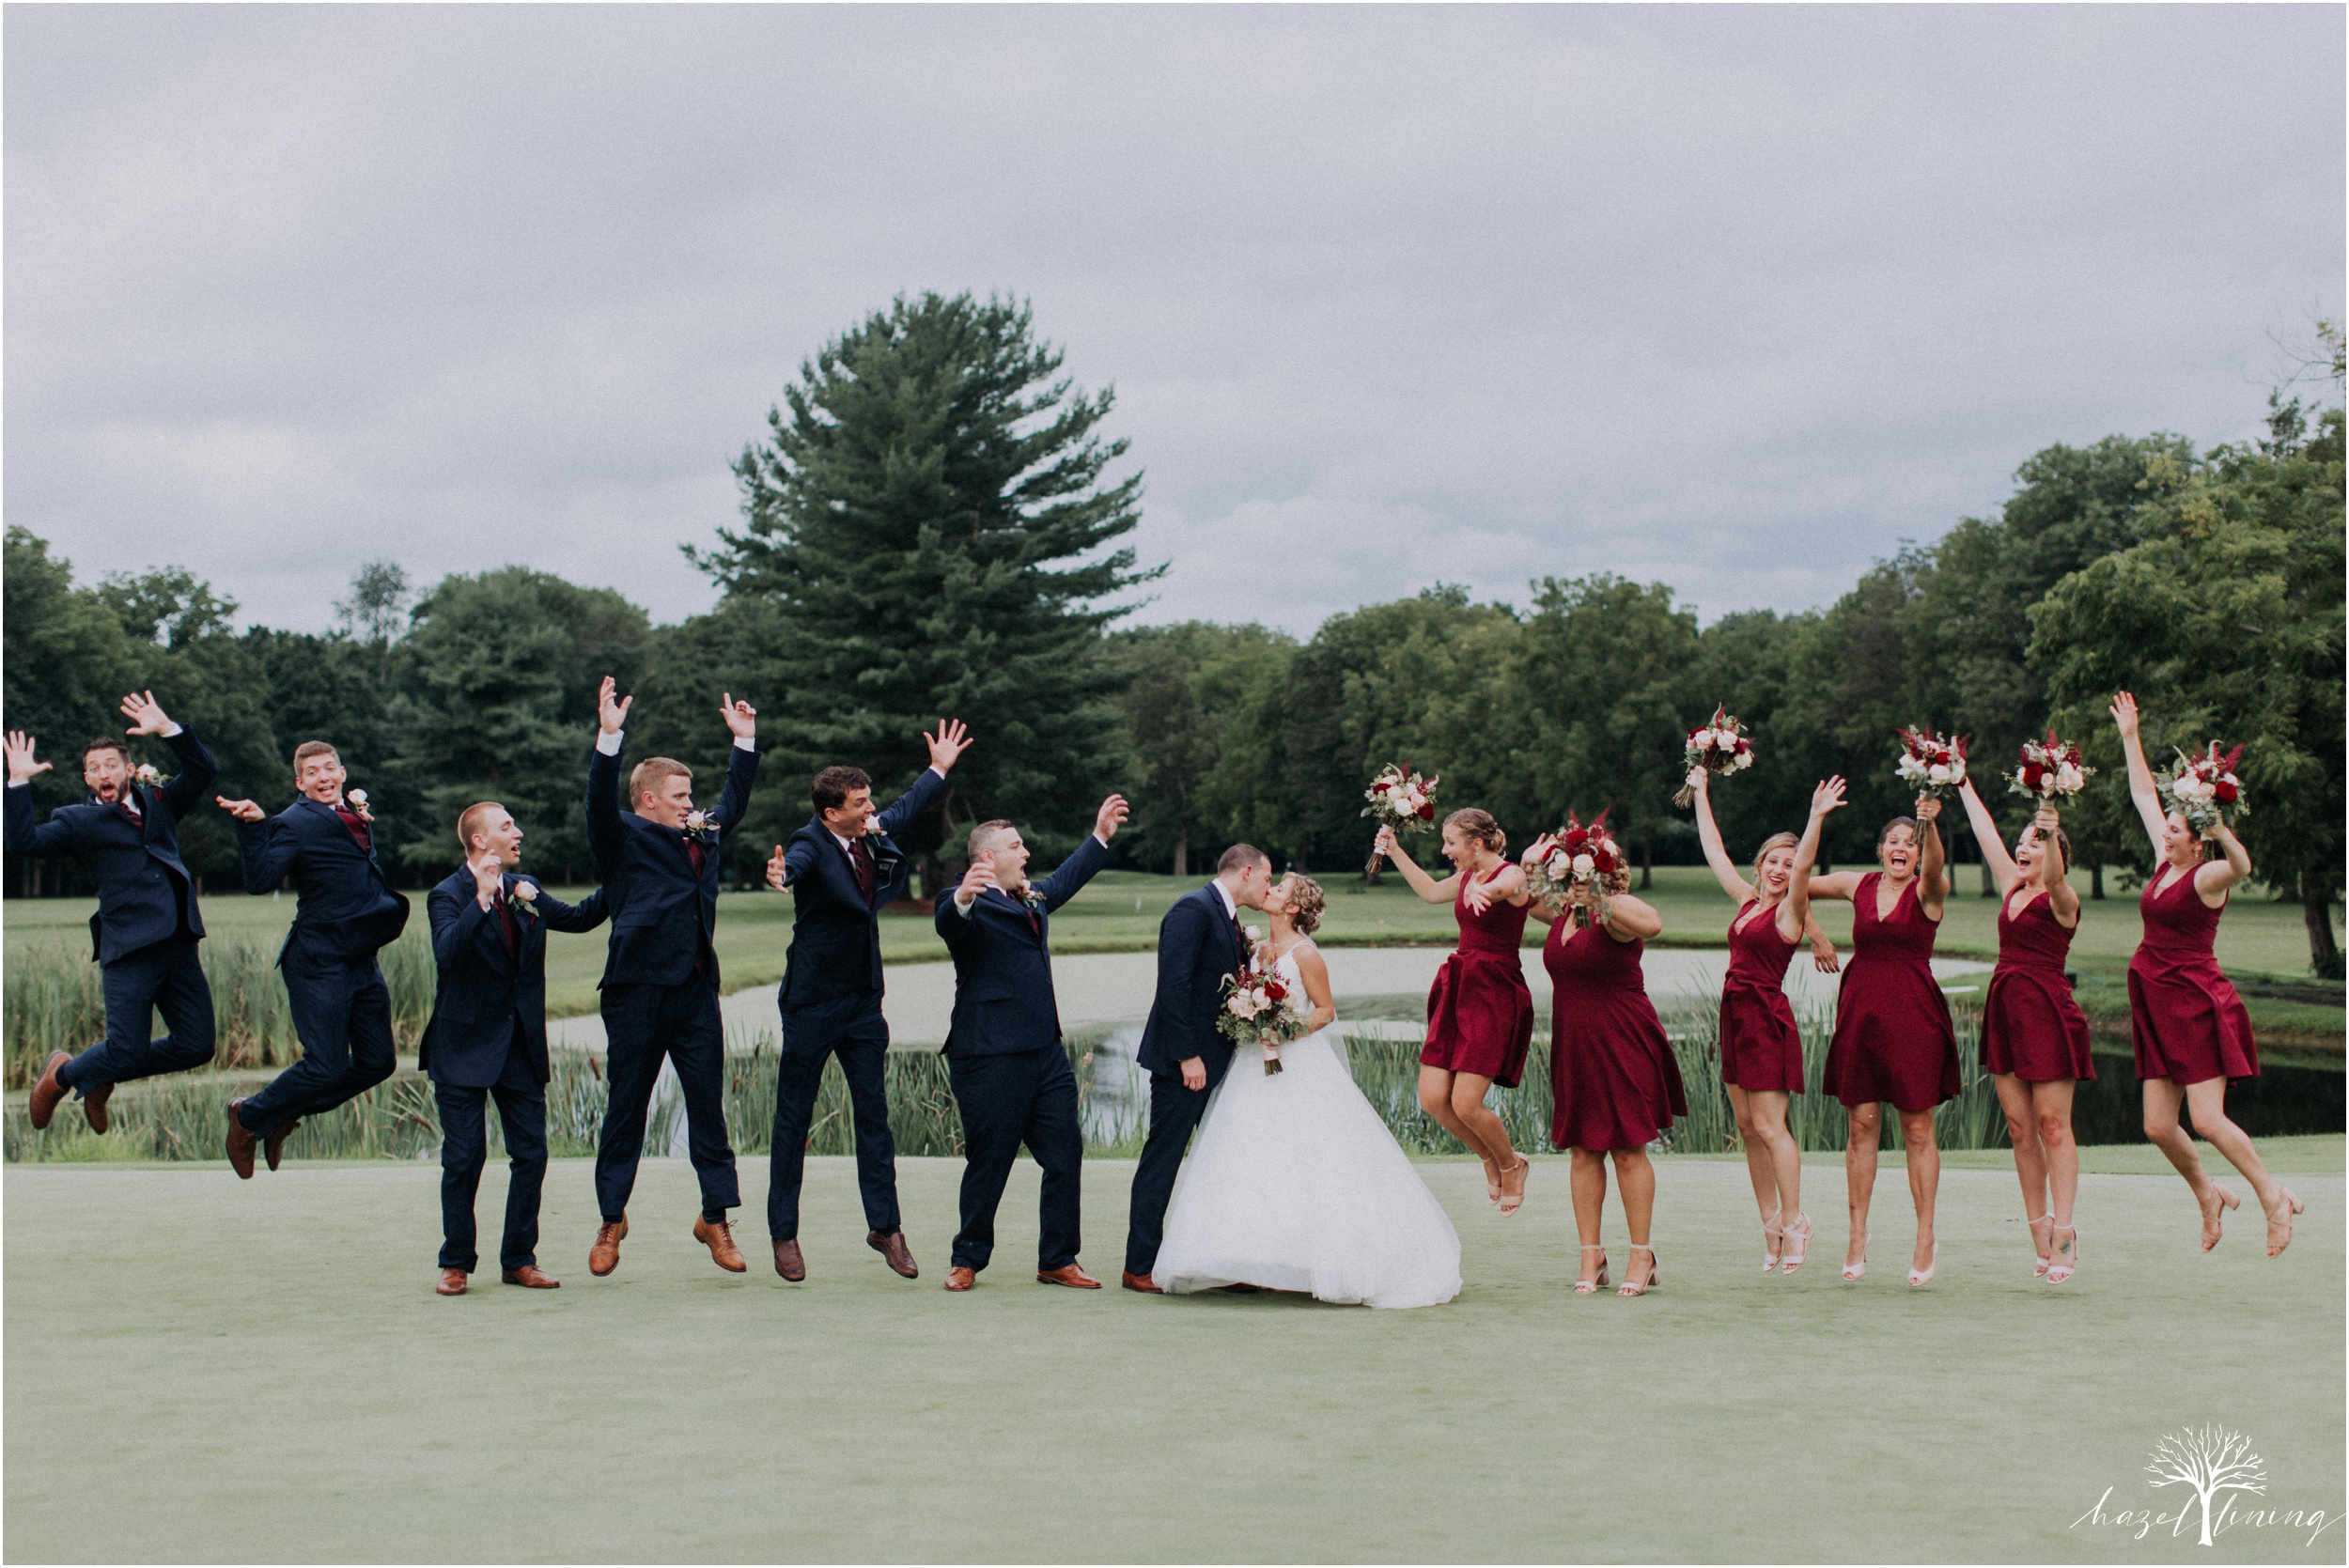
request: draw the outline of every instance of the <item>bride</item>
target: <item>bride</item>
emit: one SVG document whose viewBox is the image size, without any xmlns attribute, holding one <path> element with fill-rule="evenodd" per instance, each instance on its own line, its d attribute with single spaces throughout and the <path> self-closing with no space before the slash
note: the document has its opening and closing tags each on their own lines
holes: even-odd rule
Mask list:
<svg viewBox="0 0 2349 1568">
<path fill-rule="evenodd" d="M 1325 1301 L 1403 1309 L 1448 1302 L 1460 1292 L 1459 1240 L 1449 1219 L 1354 1081 L 1343 1054 L 1326 964 L 1310 938 L 1326 903 L 1322 889 L 1311 879 L 1292 873 L 1268 893 L 1264 904 L 1272 934 L 1256 954 L 1311 1003 L 1311 1034 L 1277 1048 L 1281 1072 L 1268 1075 L 1259 1047 L 1239 1047 L 1208 1108 L 1171 1209 L 1152 1278 L 1164 1292 L 1180 1295 L 1237 1284 L 1309 1294 Z"/>
</svg>

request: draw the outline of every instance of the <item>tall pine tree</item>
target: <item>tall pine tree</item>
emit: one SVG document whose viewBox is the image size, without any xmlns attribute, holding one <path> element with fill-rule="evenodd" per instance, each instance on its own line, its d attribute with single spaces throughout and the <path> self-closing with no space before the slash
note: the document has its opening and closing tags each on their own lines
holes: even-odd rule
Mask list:
<svg viewBox="0 0 2349 1568">
<path fill-rule="evenodd" d="M 1139 522 L 1140 474 L 1105 485 L 1103 473 L 1128 447 L 1096 435 L 1114 394 L 1072 392 L 1058 349 L 1034 338 L 1026 305 L 927 293 L 900 299 L 822 348 L 769 415 L 770 436 L 737 460 L 746 524 L 692 557 L 734 598 L 767 601 L 771 643 L 754 651 L 761 734 L 771 766 L 793 775 L 773 830 L 808 809 L 802 780 L 823 765 L 847 762 L 868 769 L 883 800 L 903 788 L 927 760 L 918 732 L 947 715 L 967 721 L 976 738 L 937 815 L 910 835 L 909 848 L 925 854 L 979 818 L 1009 815 L 1045 846 L 1071 844 L 1120 764 L 1114 672 L 1101 655 L 1101 630 L 1124 610 L 1101 601 L 1151 578 L 1129 547 L 1104 550 Z"/>
</svg>

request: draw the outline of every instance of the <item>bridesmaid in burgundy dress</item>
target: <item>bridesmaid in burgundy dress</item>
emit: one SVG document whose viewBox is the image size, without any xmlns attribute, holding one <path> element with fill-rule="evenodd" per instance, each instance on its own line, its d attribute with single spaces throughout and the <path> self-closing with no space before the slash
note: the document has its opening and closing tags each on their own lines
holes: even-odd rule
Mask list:
<svg viewBox="0 0 2349 1568">
<path fill-rule="evenodd" d="M 1877 850 L 1881 872 L 1812 877 L 1806 865 L 1797 873 L 1812 897 L 1847 897 L 1854 903 L 1854 954 L 1840 985 L 1836 1028 L 1823 1074 L 1823 1091 L 1834 1093 L 1848 1111 L 1846 1167 L 1850 1231 L 1843 1279 L 1858 1280 L 1865 1274 L 1869 1212 L 1877 1168 L 1882 1102 L 1891 1103 L 1899 1116 L 1918 1230 L 1908 1279 L 1912 1287 L 1931 1282 L 1938 1264 L 1934 1228 L 1939 1165 L 1934 1125 L 1935 1107 L 1961 1092 L 1960 1073 L 1950 1007 L 1929 967 L 1949 886 L 1937 828 L 1940 800 L 1921 797 L 1915 817 L 1895 817 L 1881 831 Z M 1842 805 L 1841 780 L 1820 786 L 1829 811 Z"/>
<path fill-rule="evenodd" d="M 1461 940 L 1436 978 L 1428 1001 L 1428 1027 L 1421 1060 L 1419 1096 L 1423 1109 L 1483 1160 L 1490 1200 L 1508 1217 L 1523 1203 L 1530 1162 L 1513 1149 L 1505 1125 L 1484 1102 L 1490 1086 L 1515 1087 L 1520 1081 L 1530 1045 L 1534 1012 L 1519 950 L 1529 905 L 1522 869 L 1502 858 L 1507 839 L 1493 817 L 1478 808 L 1450 813 L 1442 826 L 1441 851 L 1456 871 L 1439 882 L 1423 871 L 1399 846 L 1391 828 L 1380 828 L 1376 850 L 1390 860 L 1423 900 L 1453 903 Z"/>
<path fill-rule="evenodd" d="M 1750 883 L 1731 860 L 1709 804 L 1709 771 L 1699 768 L 1689 772 L 1701 844 L 1719 883 L 1739 908 L 1728 930 L 1730 960 L 1722 988 L 1717 1038 L 1723 1080 L 1735 1120 L 1765 1233 L 1764 1272 L 1797 1272 L 1806 1259 L 1812 1223 L 1799 1203 L 1800 1150 L 1787 1125 L 1792 1095 L 1805 1092 L 1801 1037 L 1784 986 L 1784 977 L 1801 939 L 1808 937 L 1818 970 L 1834 974 L 1840 966 L 1835 949 L 1810 914 L 1806 901 L 1789 897 L 1799 836 L 1783 831 L 1766 838 L 1752 862 Z"/>
<path fill-rule="evenodd" d="M 2126 756 L 2130 793 L 2155 852 L 2157 868 L 2139 898 L 2145 936 L 2127 970 L 2137 1068 L 2142 1083 L 2145 1132 L 2186 1180 L 2201 1210 L 2201 1246 L 2207 1251 L 2220 1240 L 2222 1210 L 2238 1206 L 2239 1199 L 2205 1174 L 2192 1139 L 2178 1122 L 2181 1099 L 2190 1108 L 2194 1129 L 2212 1143 L 2250 1183 L 2267 1219 L 2267 1256 L 2276 1257 L 2288 1246 L 2302 1201 L 2270 1176 L 2247 1134 L 2224 1113 L 2227 1079 L 2257 1077 L 2260 1069 L 2248 1011 L 2215 959 L 2214 937 L 2232 885 L 2251 876 L 2251 861 L 2238 839 L 2223 822 L 2200 834 L 2178 813 L 2165 813 L 2139 738 L 2138 707 L 2131 693 L 2121 692 L 2110 706 Z M 2224 859 L 2207 858 L 2214 843 Z"/>
<path fill-rule="evenodd" d="M 1607 1285 L 1608 1260 L 1599 1240 L 1609 1159 L 1612 1159 L 1631 1244 L 1619 1296 L 1638 1296 L 1660 1282 L 1651 1232 L 1657 1178 L 1645 1147 L 1688 1109 L 1675 1058 L 1644 986 L 1641 960 L 1644 940 L 1659 934 L 1663 924 L 1656 909 L 1628 893 L 1630 871 L 1617 853 L 1617 870 L 1598 875 L 1606 893 L 1606 919 L 1597 921 L 1595 893 L 1588 881 L 1575 885 L 1563 908 L 1535 908 L 1534 916 L 1551 924 L 1542 955 L 1553 988 L 1553 1034 L 1550 1065 L 1554 1100 L 1551 1142 L 1571 1152 L 1572 1198 L 1582 1253 L 1576 1294 L 1594 1294 Z M 1539 840 L 1529 854 L 1548 847 Z"/>
<path fill-rule="evenodd" d="M 2058 1285 L 2071 1279 L 2080 1259 L 2073 1209 L 2078 1181 L 2078 1153 L 2071 1126 L 2076 1082 L 2095 1078 L 2089 1028 L 2065 977 L 2065 962 L 2080 912 L 2080 900 L 2066 879 L 2070 846 L 2051 805 L 2043 804 L 2008 854 L 1996 823 L 1968 779 L 1960 795 L 1999 891 L 1999 957 L 1985 995 L 1981 1030 L 1981 1063 L 1991 1074 L 2004 1113 L 2037 1259 L 2033 1275 Z"/>
</svg>

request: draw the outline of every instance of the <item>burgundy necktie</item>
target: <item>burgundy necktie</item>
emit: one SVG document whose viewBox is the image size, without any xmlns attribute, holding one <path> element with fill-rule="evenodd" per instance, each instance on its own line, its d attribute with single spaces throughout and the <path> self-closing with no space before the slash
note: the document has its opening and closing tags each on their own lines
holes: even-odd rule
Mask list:
<svg viewBox="0 0 2349 1568">
<path fill-rule="evenodd" d="M 134 794 L 125 796 L 117 802 L 130 821 L 143 830 L 143 813 Z"/>
<path fill-rule="evenodd" d="M 342 805 L 336 805 L 332 809 L 363 850 L 371 854 L 371 835 L 366 822 L 356 813 Z"/>
<path fill-rule="evenodd" d="M 703 846 L 699 841 L 689 834 L 684 841 L 694 876 L 698 879 L 702 872 L 705 862 L 705 855 Z"/>
<path fill-rule="evenodd" d="M 508 898 L 502 891 L 495 898 L 495 904 L 500 916 L 506 944 L 511 956 L 519 956 L 519 930 Z"/>
<path fill-rule="evenodd" d="M 853 840 L 851 858 L 864 902 L 870 906 L 877 893 L 877 871 L 870 849 L 863 837 Z"/>
</svg>

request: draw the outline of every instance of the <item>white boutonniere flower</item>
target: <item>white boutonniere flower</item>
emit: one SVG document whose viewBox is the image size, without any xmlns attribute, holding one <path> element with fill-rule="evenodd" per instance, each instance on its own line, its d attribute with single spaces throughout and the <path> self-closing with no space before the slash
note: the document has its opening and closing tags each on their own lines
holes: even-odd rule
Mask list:
<svg viewBox="0 0 2349 1568">
<path fill-rule="evenodd" d="M 345 801 L 364 821 L 372 822 L 368 792 L 363 788 L 346 790 Z"/>
<path fill-rule="evenodd" d="M 132 768 L 130 775 L 132 783 L 139 786 L 159 786 L 165 782 L 159 769 L 153 764 L 140 764 Z"/>
<path fill-rule="evenodd" d="M 539 892 L 533 883 L 526 881 L 518 881 L 512 890 L 514 899 L 524 908 L 534 908 Z"/>
<path fill-rule="evenodd" d="M 713 842 L 718 836 L 718 822 L 712 811 L 697 808 L 688 811 L 684 820 L 684 830 L 690 836 L 707 842 Z"/>
</svg>

